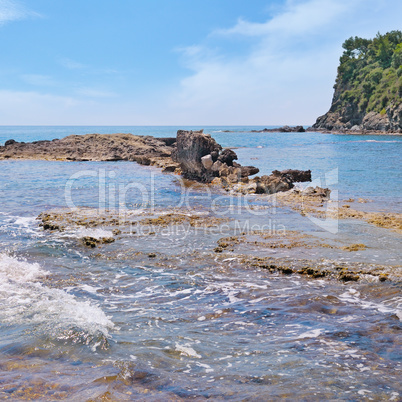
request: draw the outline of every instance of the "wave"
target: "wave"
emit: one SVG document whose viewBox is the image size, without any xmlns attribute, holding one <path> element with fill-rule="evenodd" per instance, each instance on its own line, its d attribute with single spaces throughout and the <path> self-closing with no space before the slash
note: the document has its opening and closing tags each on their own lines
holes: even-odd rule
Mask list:
<svg viewBox="0 0 402 402">
<path fill-rule="evenodd" d="M 100 345 L 104 345 L 104 340 L 110 337 L 109 330 L 114 329 L 114 324 L 99 306 L 95 305 L 89 301 L 78 300 L 75 296 L 70 294 L 63 290 L 51 288 L 38 281 L 50 273 L 42 269 L 38 263 L 32 263 L 1 253 L 0 258 L 0 298 L 2 306 L 0 313 L 0 321 L 7 324 L 28 326 L 36 332 L 55 339 L 62 340 L 68 339 L 74 342 L 82 342 L 92 346 L 93 351 Z"/>
<path fill-rule="evenodd" d="M 397 297 L 381 302 L 373 302 L 365 300 L 360 297 L 360 293 L 355 289 L 351 288 L 339 296 L 339 299 L 345 302 L 350 303 L 361 306 L 364 309 L 369 309 L 376 310 L 382 313 L 393 314 L 397 316 L 400 321 L 402 321 L 402 297 Z"/>
<path fill-rule="evenodd" d="M 8 232 L 9 230 L 30 236 L 34 235 L 35 236 L 41 236 L 42 234 L 39 229 L 37 222 L 36 217 L 27 217 L 12 215 L 2 212 L 0 212 L 1 219 L 0 224 L 0 232 Z"/>
</svg>

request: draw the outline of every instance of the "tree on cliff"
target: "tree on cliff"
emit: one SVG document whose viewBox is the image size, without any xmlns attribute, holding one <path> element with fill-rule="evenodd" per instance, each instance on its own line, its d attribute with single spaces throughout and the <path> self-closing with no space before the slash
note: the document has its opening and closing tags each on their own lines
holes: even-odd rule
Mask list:
<svg viewBox="0 0 402 402">
<path fill-rule="evenodd" d="M 366 39 L 358 37 L 351 37 L 342 44 L 344 51 L 340 59 L 336 81 L 334 95 L 330 111 L 326 115 L 319 118 L 314 126 L 325 128 L 340 127 L 349 128 L 354 125 L 361 125 L 364 118 L 370 112 L 377 113 L 383 116 L 390 110 L 400 106 L 402 94 L 402 31 L 394 30 L 382 36 L 379 32 L 374 39 Z"/>
</svg>

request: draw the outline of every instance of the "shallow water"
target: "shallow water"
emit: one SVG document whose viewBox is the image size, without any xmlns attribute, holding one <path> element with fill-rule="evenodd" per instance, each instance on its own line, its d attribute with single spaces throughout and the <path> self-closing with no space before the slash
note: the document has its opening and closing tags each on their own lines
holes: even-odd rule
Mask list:
<svg viewBox="0 0 402 402">
<path fill-rule="evenodd" d="M 237 197 L 199 187 L 186 187 L 177 176 L 161 174 L 157 169 L 127 162 L 75 163 L 32 161 L 0 161 L 0 329 L 0 399 L 74 400 L 79 401 L 101 398 L 116 400 L 269 400 L 282 398 L 290 400 L 401 400 L 401 282 L 397 280 L 378 281 L 377 277 L 368 275 L 358 282 L 341 282 L 331 279 L 314 279 L 296 274 L 285 275 L 252 265 L 248 256 L 271 257 L 280 261 L 309 261 L 312 267 L 318 264 L 381 264 L 400 272 L 400 234 L 359 221 L 341 221 L 337 232 L 332 233 L 287 207 L 280 207 L 260 197 Z M 257 134 L 213 133 L 224 146 L 236 146 L 240 162 L 254 164 L 265 173 L 277 168 L 312 168 L 313 178 L 339 167 L 338 181 L 329 185 L 340 199 L 367 197 L 373 201 L 360 207 L 398 211 L 400 200 L 399 137 L 337 136 L 317 134 Z M 100 245 L 93 249 L 83 246 L 81 239 L 84 235 L 99 238 L 112 236 L 115 226 L 69 227 L 63 232 L 42 230 L 36 217 L 43 211 L 73 206 L 94 208 L 112 216 L 122 212 L 131 225 L 122 225 L 114 243 Z M 141 219 L 170 213 L 206 216 L 206 221 L 220 218 L 219 224 L 206 229 L 186 224 L 176 226 L 140 225 Z M 220 239 L 258 228 L 269 233 L 268 246 L 244 242 L 218 253 L 214 251 Z M 15 128 L 12 136 L 3 128 L 1 138 L 9 139 L 29 132 L 29 139 L 61 137 L 68 131 L 83 133 L 82 128 L 60 128 L 56 135 L 52 130 Z M 344 251 L 342 246 L 363 242 L 368 248 L 354 252 Z M 174 128 L 158 128 L 158 136 L 174 135 Z M 391 186 L 385 181 L 391 166 L 394 170 Z M 290 240 L 300 243 L 288 248 L 279 245 Z M 379 154 L 388 156 L 375 166 Z M 151 134 L 153 129 L 141 128 L 142 132 Z"/>
</svg>

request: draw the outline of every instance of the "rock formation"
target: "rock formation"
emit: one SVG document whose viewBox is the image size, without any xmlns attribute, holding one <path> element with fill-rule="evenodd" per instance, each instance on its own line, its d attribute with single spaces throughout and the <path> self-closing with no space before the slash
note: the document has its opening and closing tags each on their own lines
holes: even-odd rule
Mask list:
<svg viewBox="0 0 402 402">
<path fill-rule="evenodd" d="M 225 182 L 231 183 L 235 183 L 239 181 L 248 182 L 248 176 L 254 175 L 259 172 L 258 168 L 251 166 L 242 166 L 234 161 L 238 159 L 236 154 L 233 150 L 227 149 L 222 151 L 222 147 L 208 134 L 203 133 L 203 131 L 189 131 L 179 130 L 177 134 L 176 150 L 172 153 L 172 158 L 175 162 L 179 163 L 183 177 L 189 179 L 207 183 L 211 182 L 218 177 L 223 178 Z"/>
<path fill-rule="evenodd" d="M 173 161 L 179 163 L 181 168 L 182 174 L 184 178 L 203 182 L 210 182 L 214 176 L 210 167 L 212 167 L 211 163 L 213 160 L 212 153 L 214 156 L 219 153 L 222 148 L 209 134 L 204 134 L 203 130 L 199 131 L 190 131 L 180 130 L 177 132 L 176 143 L 176 149 L 173 153 L 172 157 Z M 209 169 L 205 167 L 209 165 Z M 206 159 L 205 157 L 209 155 Z"/>
<path fill-rule="evenodd" d="M 175 162 L 179 163 L 183 177 L 188 179 L 220 185 L 228 190 L 239 191 L 243 193 L 272 194 L 289 190 L 294 187 L 294 182 L 302 182 L 311 181 L 311 171 L 288 170 L 280 171 L 274 170 L 270 176 L 265 175 L 261 177 L 249 178 L 259 172 L 259 169 L 253 166 L 243 166 L 236 162 L 238 158 L 236 154 L 233 150 L 229 149 L 222 150 L 221 146 L 208 134 L 204 134 L 203 131 L 187 131 L 179 130 L 177 136 L 176 149 L 171 156 Z"/>
</svg>

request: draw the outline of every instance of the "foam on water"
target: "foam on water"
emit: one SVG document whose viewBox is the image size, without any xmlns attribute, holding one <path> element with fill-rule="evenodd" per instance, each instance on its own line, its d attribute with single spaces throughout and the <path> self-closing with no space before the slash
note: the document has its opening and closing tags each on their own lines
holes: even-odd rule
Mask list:
<svg viewBox="0 0 402 402">
<path fill-rule="evenodd" d="M 39 235 L 39 232 L 36 217 L 28 217 L 18 216 L 2 213 L 0 215 L 4 216 L 1 222 L 1 231 L 10 231 L 8 230 L 16 231 L 30 235 L 34 234 L 35 235 Z"/>
<path fill-rule="evenodd" d="M 92 237 L 98 239 L 110 237 L 114 237 L 112 231 L 99 228 L 94 229 L 88 228 L 82 228 L 77 231 L 75 235 L 79 238 L 86 237 Z"/>
<path fill-rule="evenodd" d="M 36 263 L 27 263 L 26 261 L 20 260 L 2 253 L 0 255 L 0 290 L 2 290 L 2 286 L 12 283 L 18 283 L 23 284 L 34 280 L 44 276 L 48 274 L 48 272 L 41 269 L 40 265 Z"/>
<path fill-rule="evenodd" d="M 63 290 L 51 288 L 37 281 L 50 273 L 41 268 L 38 263 L 30 263 L 2 253 L 0 257 L 0 299 L 2 303 L 2 309 L 0 313 L 0 320 L 5 323 L 23 325 L 42 334 L 61 339 L 65 339 L 66 333 L 79 332 L 88 340 L 98 336 L 110 337 L 108 331 L 114 327 L 113 323 L 98 306 L 86 300 L 80 300 Z"/>
<path fill-rule="evenodd" d="M 348 303 L 352 303 L 358 305 L 364 309 L 371 309 L 379 311 L 380 313 L 384 313 L 389 314 L 389 313 L 394 314 L 402 321 L 402 297 L 396 297 L 386 301 L 382 302 L 374 302 L 362 299 L 359 292 L 355 289 L 351 288 L 346 292 L 342 293 L 338 298 L 343 301 Z"/>
</svg>

